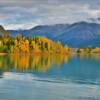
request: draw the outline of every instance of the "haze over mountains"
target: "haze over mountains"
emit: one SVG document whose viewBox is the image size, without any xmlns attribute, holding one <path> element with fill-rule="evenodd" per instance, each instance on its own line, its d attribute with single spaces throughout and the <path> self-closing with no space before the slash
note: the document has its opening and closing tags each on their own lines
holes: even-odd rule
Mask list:
<svg viewBox="0 0 100 100">
<path fill-rule="evenodd" d="M 28 36 L 45 36 L 56 41 L 58 41 L 58 40 L 62 42 L 63 44 L 67 44 L 72 47 L 91 47 L 89 46 L 93 47 L 100 46 L 100 24 L 96 23 L 82 22 L 76 22 L 78 23 L 70 24 L 64 24 L 48 25 L 43 25 L 37 26 L 28 30 L 8 30 L 8 32 L 9 32 L 11 36 L 15 36 L 16 34 L 20 33 L 27 37 Z"/>
</svg>

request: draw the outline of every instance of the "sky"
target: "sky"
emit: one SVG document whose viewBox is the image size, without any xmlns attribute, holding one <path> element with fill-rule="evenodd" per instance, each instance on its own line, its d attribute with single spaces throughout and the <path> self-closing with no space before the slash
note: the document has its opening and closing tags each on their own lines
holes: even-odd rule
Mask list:
<svg viewBox="0 0 100 100">
<path fill-rule="evenodd" d="M 38 25 L 46 25 L 59 24 L 63 24 L 72 23 L 80 21 L 95 21 L 100 20 L 99 15 L 100 17 L 100 0 L 0 0 L 0 25 L 2 25 L 6 28 L 4 29 L 28 29 Z"/>
</svg>

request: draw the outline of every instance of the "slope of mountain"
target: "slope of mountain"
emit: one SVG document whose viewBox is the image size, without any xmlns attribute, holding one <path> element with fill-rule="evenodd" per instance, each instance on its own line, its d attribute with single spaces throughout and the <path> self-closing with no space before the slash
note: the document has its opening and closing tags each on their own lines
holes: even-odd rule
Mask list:
<svg viewBox="0 0 100 100">
<path fill-rule="evenodd" d="M 78 22 L 80 23 L 75 23 L 71 25 L 70 24 L 70 28 L 69 26 L 68 29 L 61 35 L 60 35 L 54 39 L 62 41 L 62 43 L 67 44 L 73 47 L 80 47 L 87 46 L 85 47 L 90 46 L 95 46 L 99 45 L 100 47 L 100 24 L 92 23 L 82 22 Z"/>
<path fill-rule="evenodd" d="M 30 36 L 28 35 L 37 36 L 45 36 L 54 40 L 57 41 L 59 40 L 60 41 L 64 44 L 67 44 L 72 47 L 81 47 L 94 46 L 92 47 L 96 46 L 100 46 L 100 24 L 95 23 L 81 22 L 77 22 L 79 23 L 70 24 L 72 25 L 66 24 L 50 25 L 45 25 L 37 26 L 31 29 L 27 30 L 9 30 L 9 32 L 10 32 L 12 36 L 14 36 L 18 33 L 22 33 L 25 36 Z"/>
<path fill-rule="evenodd" d="M 8 36 L 9 34 L 9 32 L 4 29 L 3 26 L 0 25 L 0 36 Z"/>
</svg>

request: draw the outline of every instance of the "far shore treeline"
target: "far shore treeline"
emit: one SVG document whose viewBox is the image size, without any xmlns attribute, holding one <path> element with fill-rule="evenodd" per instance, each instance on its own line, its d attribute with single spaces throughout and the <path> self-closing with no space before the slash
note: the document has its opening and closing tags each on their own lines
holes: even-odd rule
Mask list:
<svg viewBox="0 0 100 100">
<path fill-rule="evenodd" d="M 21 34 L 17 34 L 15 37 L 11 37 L 8 32 L 4 30 L 4 28 L 0 26 L 0 53 L 15 53 L 13 54 L 22 53 L 22 54 L 25 53 L 23 54 L 30 53 L 40 53 L 38 54 L 45 53 L 50 53 L 55 54 L 53 53 L 66 54 L 72 54 L 73 52 L 80 53 L 100 53 L 100 47 L 94 47 L 96 48 L 91 47 L 79 48 L 75 48 L 73 49 L 69 46 L 67 44 L 63 45 L 62 44 L 60 41 L 54 41 L 46 37 L 40 36 L 33 36 L 25 37 Z"/>
</svg>

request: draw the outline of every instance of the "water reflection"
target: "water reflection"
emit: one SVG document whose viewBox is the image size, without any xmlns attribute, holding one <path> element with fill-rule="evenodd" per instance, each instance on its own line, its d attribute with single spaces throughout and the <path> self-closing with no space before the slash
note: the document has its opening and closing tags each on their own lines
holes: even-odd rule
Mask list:
<svg viewBox="0 0 100 100">
<path fill-rule="evenodd" d="M 34 71 L 45 72 L 53 65 L 58 66 L 56 67 L 60 67 L 61 63 L 64 62 L 68 62 L 68 61 L 70 57 L 69 55 L 62 55 L 60 54 L 52 55 L 48 54 L 50 55 L 10 55 L 0 56 L 0 73 L 3 72 L 9 71 L 24 72 L 22 71 L 26 72 L 24 71 L 30 72 Z"/>
<path fill-rule="evenodd" d="M 98 53 L 81 53 L 76 56 L 80 59 L 89 59 L 100 60 L 100 54 Z"/>
<path fill-rule="evenodd" d="M 62 55 L 58 54 L 54 55 L 21 55 L 10 55 L 0 56 L 0 75 L 3 76 L 3 73 L 6 72 L 7 72 L 30 73 L 39 77 L 46 77 L 54 78 L 62 80 L 64 79 L 78 80 L 86 81 L 88 80 L 90 81 L 99 80 L 100 72 L 100 54 L 84 54 L 80 53 L 82 54 L 72 55 Z"/>
<path fill-rule="evenodd" d="M 48 100 L 74 100 L 100 100 L 100 54 L 84 54 L 80 53 L 82 54 L 72 55 L 74 56 L 66 55 L 58 55 L 60 54 L 52 55 L 10 55 L 0 56 L 0 73 L 2 77 L 0 80 L 0 100 Z"/>
</svg>

